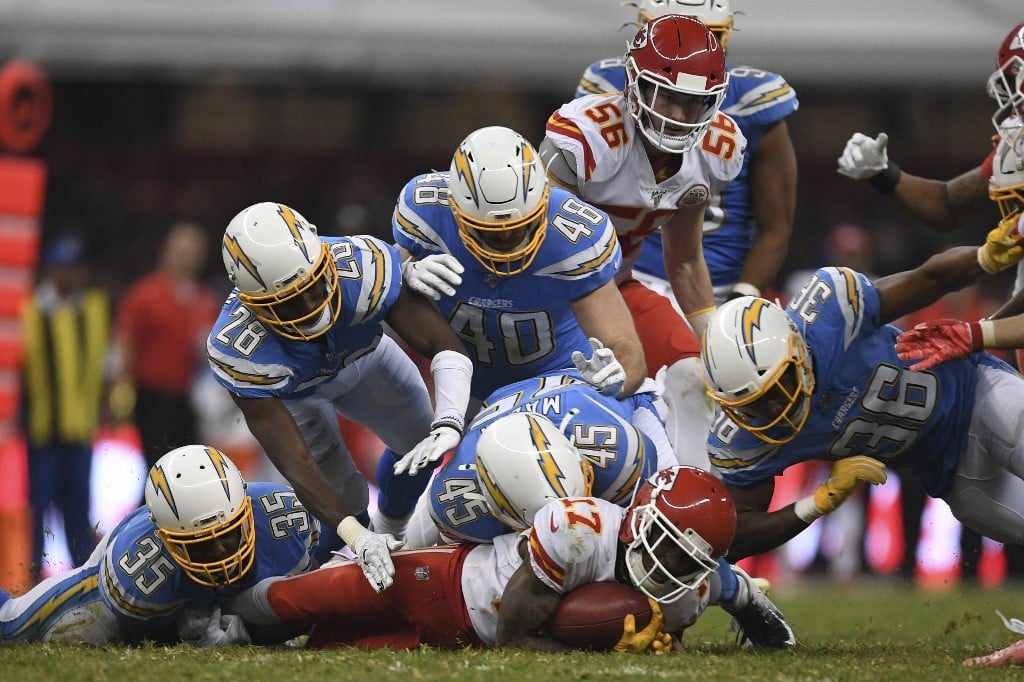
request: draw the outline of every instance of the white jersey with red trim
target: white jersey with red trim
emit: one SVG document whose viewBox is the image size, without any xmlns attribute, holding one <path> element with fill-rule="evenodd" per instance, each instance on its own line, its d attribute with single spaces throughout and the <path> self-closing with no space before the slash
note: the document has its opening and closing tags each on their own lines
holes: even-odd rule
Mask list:
<svg viewBox="0 0 1024 682">
<path fill-rule="evenodd" d="M 546 138 L 556 147 L 573 155 L 576 161 L 576 192 L 583 199 L 607 212 L 615 225 L 624 257 L 621 272 L 627 273 L 631 268 L 645 237 L 662 226 L 679 207 L 703 204 L 740 173 L 747 141 L 733 119 L 722 113 L 717 114 L 700 145 L 682 155 L 679 169 L 659 182 L 646 151 L 642 137 L 628 111 L 626 97 L 621 92 L 581 97 L 563 105 L 551 115 L 546 125 Z"/>
<path fill-rule="evenodd" d="M 476 547 L 468 554 L 463 567 L 461 580 L 465 604 L 476 634 L 487 644 L 494 644 L 497 632 L 498 612 L 505 587 L 522 562 L 519 552 L 520 542 L 528 542 L 528 555 L 534 574 L 554 591 L 563 595 L 583 584 L 615 580 L 619 531 L 627 510 L 608 501 L 590 497 L 553 499 L 536 513 L 532 528 L 519 534 L 508 534 L 494 538 L 493 543 Z M 709 588 L 706 580 L 697 590 L 672 603 L 662 605 L 666 632 L 675 632 L 692 624 L 708 605 Z"/>
</svg>

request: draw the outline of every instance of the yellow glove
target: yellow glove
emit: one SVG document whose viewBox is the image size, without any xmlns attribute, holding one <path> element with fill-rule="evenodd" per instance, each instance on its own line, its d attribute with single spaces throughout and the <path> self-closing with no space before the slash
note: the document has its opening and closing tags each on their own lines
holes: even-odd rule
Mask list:
<svg viewBox="0 0 1024 682">
<path fill-rule="evenodd" d="M 865 481 L 874 485 L 884 483 L 887 478 L 884 463 L 867 456 L 852 456 L 840 460 L 834 463 L 829 479 L 817 486 L 813 495 L 798 501 L 795 506 L 796 515 L 808 523 L 821 516 L 835 510 L 851 495 L 860 481 Z"/>
<path fill-rule="evenodd" d="M 1024 215 L 1003 219 L 996 228 L 989 232 L 985 244 L 978 249 L 977 256 L 980 267 L 987 273 L 993 274 L 1017 264 L 1024 258 L 1024 241 L 1021 236 L 1020 230 L 1024 221 Z"/>
<path fill-rule="evenodd" d="M 661 631 L 664 621 L 664 617 L 659 604 L 655 601 L 648 598 L 652 613 L 651 620 L 645 628 L 637 632 L 636 627 L 635 616 L 631 614 L 626 615 L 623 621 L 623 635 L 611 650 L 617 653 L 645 653 L 649 651 L 656 653 L 666 653 L 670 647 L 671 636 Z"/>
</svg>

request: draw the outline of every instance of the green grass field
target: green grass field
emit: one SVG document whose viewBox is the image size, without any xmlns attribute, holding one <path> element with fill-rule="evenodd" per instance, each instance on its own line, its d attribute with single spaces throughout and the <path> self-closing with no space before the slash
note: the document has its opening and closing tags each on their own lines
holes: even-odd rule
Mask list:
<svg viewBox="0 0 1024 682">
<path fill-rule="evenodd" d="M 159 680 L 360 680 L 439 680 L 478 681 L 555 679 L 564 680 L 674 679 L 759 680 L 913 680 L 1024 679 L 1024 668 L 963 669 L 960 660 L 1003 646 L 1017 639 L 999 622 L 995 608 L 1009 616 L 1024 617 L 1024 587 L 1006 587 L 988 591 L 959 587 L 939 592 L 915 591 L 889 584 L 865 584 L 845 590 L 807 583 L 773 595 L 796 631 L 801 644 L 796 651 L 759 653 L 735 647 L 725 614 L 713 607 L 686 636 L 684 654 L 660 657 L 596 654 L 541 655 L 523 651 L 465 650 L 452 652 L 423 649 L 410 652 L 315 651 L 250 647 L 202 651 L 188 646 L 93 649 L 69 645 L 17 645 L 0 647 L 0 681 L 13 682 L 76 680 L 154 681 Z"/>
</svg>

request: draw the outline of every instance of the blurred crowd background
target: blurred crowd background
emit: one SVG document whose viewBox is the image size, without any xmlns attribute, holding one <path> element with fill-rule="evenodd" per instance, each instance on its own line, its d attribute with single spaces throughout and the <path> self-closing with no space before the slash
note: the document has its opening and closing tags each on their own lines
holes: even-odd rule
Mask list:
<svg viewBox="0 0 1024 682">
<path fill-rule="evenodd" d="M 593 60 L 622 53 L 636 11 L 605 0 L 482 2 L 452 0 L 381 2 L 334 0 L 219 2 L 27 0 L 0 4 L 0 59 L 29 58 L 48 74 L 54 95 L 50 131 L 31 155 L 45 163 L 48 172 L 39 243 L 41 259 L 65 237 L 78 238 L 93 283 L 109 293 L 114 312 L 131 284 L 160 267 L 161 248 L 171 227 L 185 220 L 201 227 L 207 242 L 199 282 L 221 300 L 231 290 L 221 265 L 218 240 L 230 217 L 248 204 L 272 199 L 297 208 L 326 235 L 371 234 L 391 241 L 390 212 L 407 178 L 429 169 L 446 169 L 455 145 L 471 130 L 489 124 L 508 125 L 538 143 L 548 115 L 572 97 L 580 72 Z M 950 244 L 979 243 L 998 220 L 996 206 L 956 233 L 938 234 L 901 215 L 882 194 L 836 174 L 836 160 L 851 133 L 889 133 L 891 157 L 909 172 L 945 180 L 977 166 L 991 148 L 993 102 L 984 92 L 998 45 L 1022 11 L 1015 0 L 878 2 L 735 1 L 737 31 L 728 51 L 730 64 L 750 63 L 782 74 L 797 91 L 801 109 L 787 121 L 799 162 L 798 207 L 788 259 L 776 293 L 785 297 L 790 275 L 828 264 L 848 264 L 878 276 L 905 269 Z M 822 523 L 760 568 L 781 575 L 810 570 L 849 583 L 869 573 L 948 584 L 964 577 L 993 584 L 1017 574 L 998 546 L 984 545 L 982 566 L 962 574 L 958 525 L 937 505 L 925 507 L 921 551 L 905 537 L 896 481 L 828 523 Z M 100 532 L 137 503 L 144 467 L 134 450 L 139 442 L 129 429 L 100 431 L 94 456 L 92 525 Z M 24 452 L 4 456 L 0 584 L 16 591 L 25 581 L 27 504 Z M 220 443 L 257 478 L 273 477 L 225 396 L 202 379 L 201 363 L 191 393 L 203 419 L 201 437 Z M 969 318 L 995 310 L 1009 295 L 1013 275 L 992 277 L 949 300 L 947 311 Z M 67 566 L 56 519 L 41 574 Z M 795 496 L 802 481 L 795 480 L 779 493 Z"/>
</svg>

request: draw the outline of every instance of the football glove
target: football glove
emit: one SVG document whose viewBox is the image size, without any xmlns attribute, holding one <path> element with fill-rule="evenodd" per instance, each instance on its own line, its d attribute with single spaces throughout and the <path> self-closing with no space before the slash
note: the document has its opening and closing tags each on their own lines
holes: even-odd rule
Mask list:
<svg viewBox="0 0 1024 682">
<path fill-rule="evenodd" d="M 623 634 L 612 650 L 616 653 L 628 653 L 637 654 L 650 652 L 655 653 L 666 653 L 671 650 L 672 640 L 671 635 L 660 631 L 664 623 L 664 616 L 659 604 L 652 599 L 648 598 L 652 613 L 650 621 L 647 626 L 638 632 L 636 628 L 635 615 L 627 614 L 623 620 Z"/>
<path fill-rule="evenodd" d="M 1019 216 L 1011 217 L 1001 221 L 998 226 L 989 232 L 985 244 L 978 249 L 977 256 L 980 267 L 989 274 L 993 274 L 1017 264 L 1024 258 L 1024 239 L 1021 235 L 1021 230 L 1024 226 L 1024 212 Z"/>
<path fill-rule="evenodd" d="M 368 531 L 352 548 L 356 555 L 356 560 L 362 569 L 364 576 L 376 592 L 380 593 L 392 586 L 395 569 L 391 556 L 391 552 L 402 548 L 405 543 L 389 534 L 380 534 Z"/>
<path fill-rule="evenodd" d="M 441 296 L 452 296 L 456 293 L 454 287 L 460 285 L 462 281 L 461 275 L 464 271 L 462 264 L 453 256 L 449 254 L 432 254 L 420 260 L 407 259 L 401 266 L 404 283 L 413 290 L 435 301 L 440 300 Z"/>
<path fill-rule="evenodd" d="M 815 506 L 822 515 L 832 512 L 837 508 L 852 494 L 859 482 L 864 481 L 876 485 L 884 483 L 887 478 L 884 463 L 870 457 L 861 455 L 844 458 L 834 463 L 830 476 L 826 481 L 818 485 L 813 496 Z"/>
<path fill-rule="evenodd" d="M 917 362 L 909 366 L 910 370 L 918 371 L 925 370 L 944 362 L 966 358 L 970 353 L 983 350 L 983 336 L 979 322 L 967 322 L 950 319 L 944 319 L 918 324 L 914 329 L 903 332 L 897 337 L 895 349 L 900 360 Z"/>
<path fill-rule="evenodd" d="M 216 604 L 210 609 L 188 609 L 182 612 L 177 621 L 178 634 L 181 640 L 200 647 L 210 647 L 251 644 L 251 639 L 241 616 L 233 614 L 223 614 L 220 604 Z"/>
<path fill-rule="evenodd" d="M 462 435 L 457 428 L 445 423 L 434 426 L 426 438 L 421 441 L 395 464 L 393 470 L 395 475 L 400 475 L 407 471 L 410 476 L 414 476 L 422 469 L 442 458 L 446 453 L 454 449 L 459 445 Z"/>
<path fill-rule="evenodd" d="M 574 351 L 571 357 L 583 380 L 592 385 L 601 393 L 609 396 L 616 397 L 620 394 L 626 379 L 626 374 L 624 368 L 616 358 L 612 349 L 604 347 L 600 340 L 592 337 L 589 341 L 594 353 L 587 359 L 581 351 Z"/>
<path fill-rule="evenodd" d="M 379 534 L 367 529 L 354 516 L 347 516 L 337 526 L 337 534 L 349 547 L 354 552 L 356 561 L 360 566 L 366 579 L 377 593 L 382 592 L 392 585 L 395 568 L 390 553 L 403 547 L 405 543 L 389 534 Z"/>
<path fill-rule="evenodd" d="M 848 141 L 838 161 L 838 172 L 847 177 L 857 180 L 866 180 L 885 170 L 889 164 L 887 154 L 887 133 L 881 133 L 873 139 L 857 131 Z"/>
</svg>

